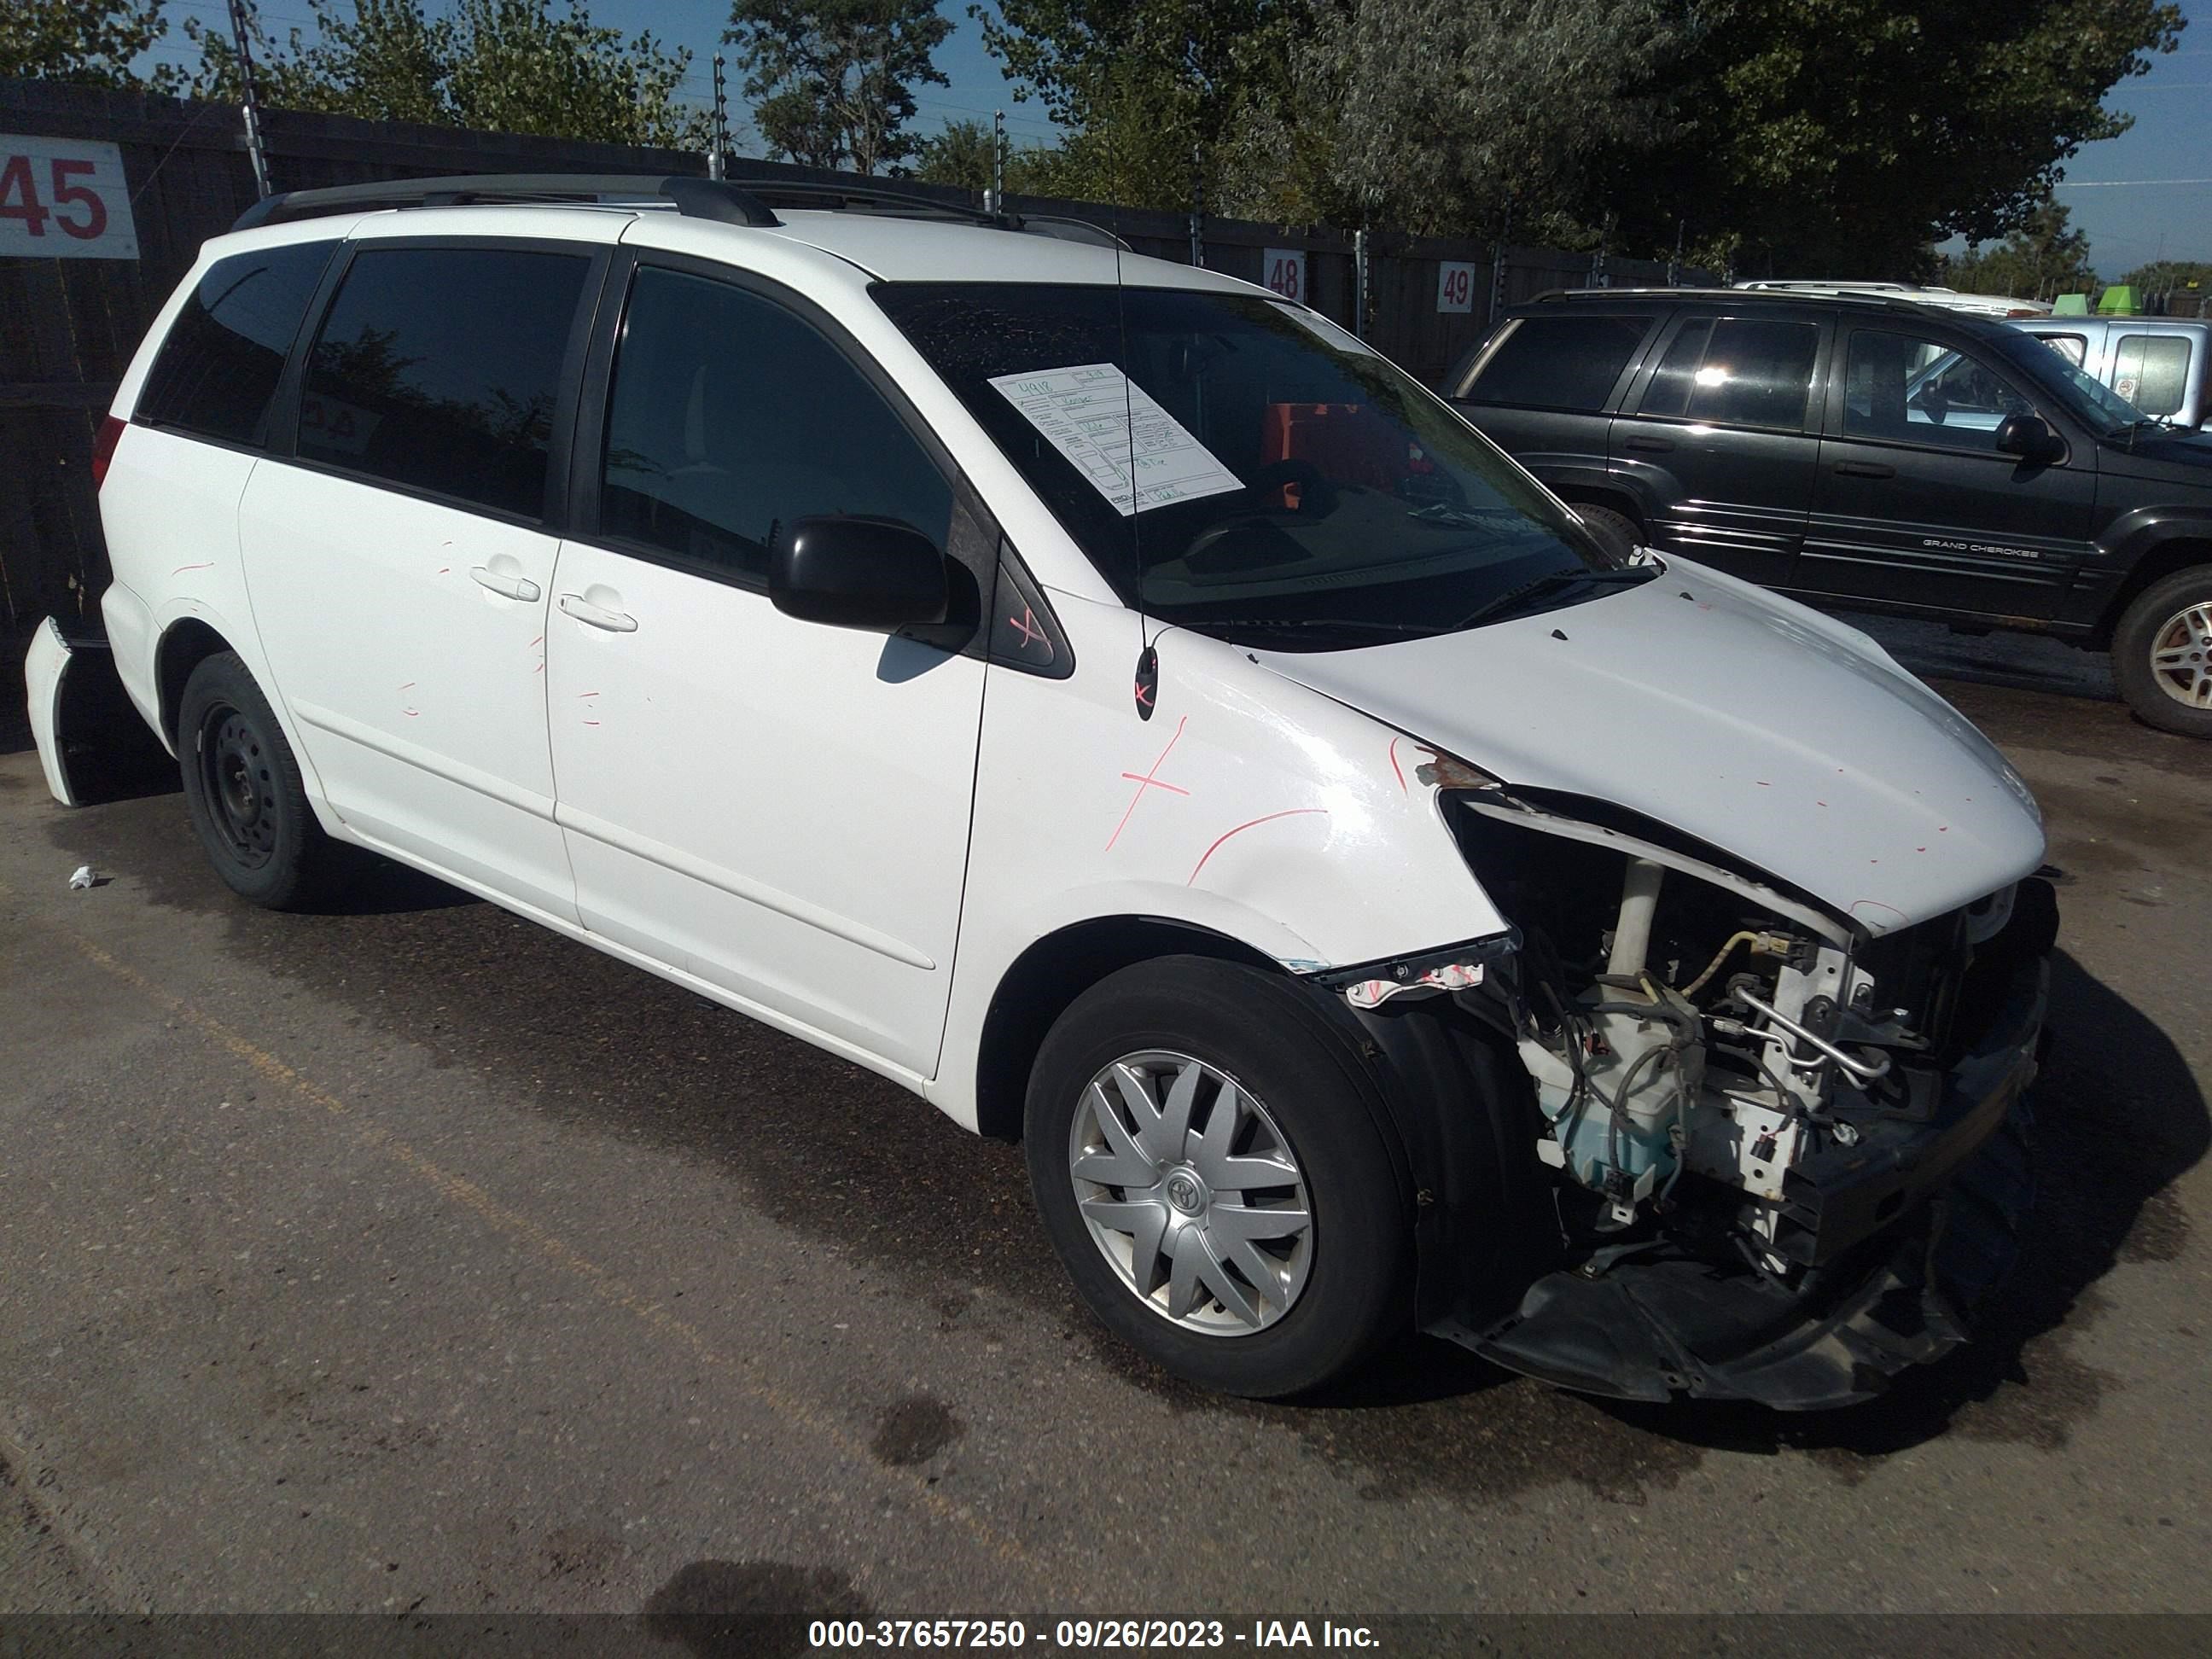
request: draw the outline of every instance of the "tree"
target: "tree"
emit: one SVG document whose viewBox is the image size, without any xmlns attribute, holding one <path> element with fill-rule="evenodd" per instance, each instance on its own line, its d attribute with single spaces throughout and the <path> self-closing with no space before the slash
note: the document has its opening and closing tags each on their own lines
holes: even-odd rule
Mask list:
<svg viewBox="0 0 2212 1659">
<path fill-rule="evenodd" d="M 865 175 L 897 169 L 920 146 L 905 125 L 916 114 L 915 86 L 949 83 L 931 57 L 953 27 L 927 0 L 735 0 L 726 40 L 739 46 L 738 63 L 749 72 L 743 88 L 756 102 L 753 119 L 775 155 L 820 167 L 849 167 Z"/>
<path fill-rule="evenodd" d="M 173 66 L 157 65 L 143 81 L 131 69 L 133 62 L 168 33 L 161 0 L 143 0 L 143 3 L 94 3 L 93 0 L 9 0 L 0 10 L 0 76 L 46 79 L 127 89 L 144 85 L 162 92 L 176 90 L 183 79 Z"/>
<path fill-rule="evenodd" d="M 939 133 L 921 140 L 915 156 L 914 176 L 927 182 L 980 191 L 991 187 L 994 134 L 992 124 L 978 119 L 949 121 Z M 1004 167 L 1005 186 L 1008 193 L 1057 194 L 1060 182 L 1055 171 L 1062 159 L 1060 151 L 1039 145 L 1010 150 Z"/>
<path fill-rule="evenodd" d="M 2185 23 L 2179 6 L 2160 0 L 1926 0 L 1907 8 L 1887 0 L 1702 0 L 1686 52 L 1669 70 L 1671 129 L 1656 148 L 1612 169 L 1608 197 L 1631 236 L 1651 246 L 1670 245 L 1680 218 L 1758 273 L 1842 277 L 1906 275 L 1927 243 L 1957 235 L 1992 241 L 2025 227 L 2080 145 L 2124 131 L 2131 118 L 2104 107 L 2106 94 L 2174 45 Z"/>
<path fill-rule="evenodd" d="M 995 15 L 980 4 L 969 8 L 1020 100 L 1036 99 L 1069 133 L 1053 162 L 1058 188 L 1066 192 L 1124 206 L 1177 208 L 1188 205 L 1194 182 L 1202 182 L 1213 205 L 1225 205 L 1219 185 L 1235 176 L 1240 195 L 1265 193 L 1243 185 L 1251 129 L 1273 121 L 1286 105 L 1293 51 L 1315 19 L 1314 0 L 1000 0 Z"/>
<path fill-rule="evenodd" d="M 1687 28 L 1673 0 L 1506 0 L 1476 7 L 1455 0 L 1357 0 L 1324 12 L 1298 53 L 1294 95 L 1302 106 L 1321 110 L 1322 149 L 1304 165 L 1323 169 L 1328 193 L 1348 201 L 1347 216 L 1426 232 L 1498 234 L 1510 216 L 1520 223 L 1565 216 L 1594 224 L 1602 216 L 1595 190 L 1600 162 L 1638 149 L 1662 125 L 1662 105 L 1650 88 L 1683 45 Z"/>
<path fill-rule="evenodd" d="M 267 105 L 362 117 L 623 143 L 699 149 L 710 142 L 703 113 L 678 101 L 674 94 L 690 62 L 688 50 L 664 51 L 649 31 L 625 42 L 618 31 L 594 25 L 582 0 L 556 15 L 549 0 L 462 0 L 451 17 L 428 18 L 420 0 L 355 0 L 344 15 L 335 0 L 311 0 L 319 29 L 312 44 L 295 28 L 282 44 L 269 38 L 255 9 L 249 9 L 248 29 L 260 95 Z M 228 29 L 189 20 L 185 32 L 200 47 L 203 63 L 192 82 L 193 95 L 234 101 L 240 95 L 240 77 Z"/>
<path fill-rule="evenodd" d="M 2002 244 L 1985 252 L 1977 250 L 1942 261 L 1939 280 L 1962 291 L 2043 300 L 2062 292 L 2089 291 L 2098 280 L 2088 261 L 2088 238 L 2069 226 L 2069 209 L 2048 197 Z"/>
<path fill-rule="evenodd" d="M 2174 261 L 2160 259 L 2132 270 L 2118 279 L 2123 283 L 2135 287 L 2139 295 L 2192 291 L 2200 295 L 2212 295 L 2212 263 L 2196 261 Z"/>
</svg>

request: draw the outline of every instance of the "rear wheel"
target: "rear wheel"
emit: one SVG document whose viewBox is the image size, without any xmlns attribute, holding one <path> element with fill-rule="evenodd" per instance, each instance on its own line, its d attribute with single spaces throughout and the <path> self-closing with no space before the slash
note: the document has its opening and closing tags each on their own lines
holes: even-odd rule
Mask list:
<svg viewBox="0 0 2212 1659">
<path fill-rule="evenodd" d="M 2137 716 L 2151 726 L 2183 735 L 2212 738 L 2212 566 L 2199 566 L 2177 572 L 2151 585 L 2130 605 L 2114 633 L 2112 652 L 2115 678 L 2124 696 Z"/>
<path fill-rule="evenodd" d="M 1051 1031 L 1032 1071 L 1024 1142 L 1033 1191 L 1048 1233 L 1086 1304 L 1117 1334 L 1178 1376 L 1206 1388 L 1255 1397 L 1279 1397 L 1315 1389 L 1353 1368 L 1403 1316 L 1411 1230 L 1408 1209 L 1358 1054 L 1312 1003 L 1310 989 L 1255 969 L 1200 958 L 1172 957 L 1112 975 L 1077 1000 Z"/>
<path fill-rule="evenodd" d="M 1643 539 L 1643 533 L 1634 520 L 1613 509 L 1589 504 L 1577 503 L 1574 509 L 1602 546 L 1618 560 L 1626 560 Z"/>
<path fill-rule="evenodd" d="M 216 872 L 233 890 L 257 904 L 274 908 L 296 908 L 329 896 L 363 863 L 352 848 L 330 840 L 313 817 L 295 759 L 266 699 L 238 656 L 226 652 L 210 656 L 193 668 L 179 703 L 177 744 L 186 805 L 193 826 Z"/>
</svg>

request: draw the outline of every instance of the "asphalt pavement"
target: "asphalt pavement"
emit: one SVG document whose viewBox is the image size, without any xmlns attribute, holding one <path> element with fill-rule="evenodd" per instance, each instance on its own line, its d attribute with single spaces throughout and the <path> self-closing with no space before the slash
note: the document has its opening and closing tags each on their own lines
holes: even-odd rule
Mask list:
<svg viewBox="0 0 2212 1659">
<path fill-rule="evenodd" d="M 2043 1206 L 2027 1258 L 1977 1345 L 1869 1406 L 1820 1417 L 1608 1406 L 1504 1375 L 1440 1342 L 1409 1338 L 1339 1394 L 1297 1407 L 1227 1403 L 1182 1389 L 1110 1342 L 1074 1304 L 1030 1210 L 1018 1150 L 975 1139 L 889 1084 L 411 873 L 380 875 L 337 915 L 270 915 L 234 901 L 201 859 L 174 792 L 69 812 L 47 799 L 32 753 L 0 756 L 0 1611 L 623 1612 L 758 1607 L 829 1614 L 1934 1612 L 2212 1611 L 2212 1367 L 2207 1108 L 2212 750 L 2143 729 L 2087 678 L 1883 625 L 1885 635 L 2009 751 L 2045 804 L 2065 912 L 2051 1066 L 2037 1091 Z"/>
</svg>

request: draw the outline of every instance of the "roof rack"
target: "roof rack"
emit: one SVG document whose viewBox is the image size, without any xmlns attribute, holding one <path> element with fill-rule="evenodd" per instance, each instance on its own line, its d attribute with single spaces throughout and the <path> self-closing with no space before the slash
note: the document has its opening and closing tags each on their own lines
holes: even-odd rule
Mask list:
<svg viewBox="0 0 2212 1659">
<path fill-rule="evenodd" d="M 268 197 L 247 208 L 233 224 L 233 231 L 344 212 L 442 205 L 500 203 L 521 204 L 624 204 L 659 199 L 686 216 L 755 227 L 775 227 L 782 222 L 756 194 L 727 182 L 689 176 L 529 173 L 439 177 L 390 180 L 288 192 Z"/>
<path fill-rule="evenodd" d="M 450 176 L 388 180 L 271 195 L 246 209 L 231 226 L 236 230 L 340 213 L 459 204 L 517 204 L 594 205 L 665 204 L 683 216 L 757 228 L 775 228 L 782 223 L 770 204 L 857 213 L 947 220 L 1127 249 L 1114 233 L 1087 221 L 1052 216 L 1031 216 L 979 209 L 897 188 L 807 180 L 714 180 L 688 175 L 527 173 Z"/>
<path fill-rule="evenodd" d="M 1676 286 L 1640 287 L 1616 286 L 1606 288 L 1558 289 L 1541 292 L 1525 303 L 1538 304 L 1571 299 L 1599 299 L 1605 298 L 1723 300 L 1731 303 L 1775 304 L 1832 301 L 1920 316 L 1936 315 L 1954 320 L 1980 314 L 1916 301 L 1911 295 L 1879 292 L 1816 293 L 1786 289 Z"/>
</svg>

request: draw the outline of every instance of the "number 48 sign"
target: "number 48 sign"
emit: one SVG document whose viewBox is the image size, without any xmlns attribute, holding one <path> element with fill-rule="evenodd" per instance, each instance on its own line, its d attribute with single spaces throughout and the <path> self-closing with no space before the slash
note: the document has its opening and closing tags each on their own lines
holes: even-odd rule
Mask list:
<svg viewBox="0 0 2212 1659">
<path fill-rule="evenodd" d="M 0 135 L 0 257 L 137 258 L 138 250 L 119 151 L 113 143 Z"/>
<path fill-rule="evenodd" d="M 1304 302 L 1307 300 L 1306 256 L 1303 250 L 1269 248 L 1263 250 L 1263 278 L 1265 286 L 1284 297 Z"/>
</svg>

